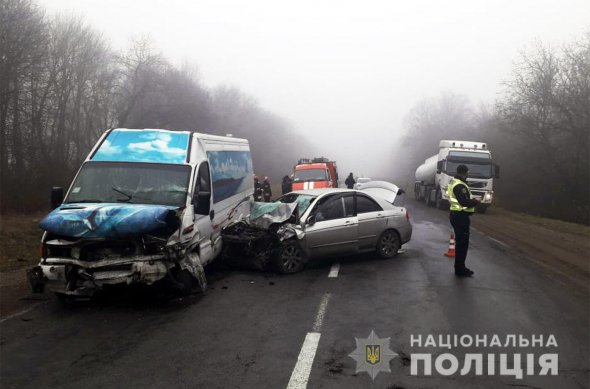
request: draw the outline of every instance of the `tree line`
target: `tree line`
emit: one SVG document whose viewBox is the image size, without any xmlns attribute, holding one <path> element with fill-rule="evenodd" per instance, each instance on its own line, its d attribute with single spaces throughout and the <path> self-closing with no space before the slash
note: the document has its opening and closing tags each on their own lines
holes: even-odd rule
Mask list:
<svg viewBox="0 0 590 389">
<path fill-rule="evenodd" d="M 256 100 L 234 87 L 222 86 L 210 89 L 202 84 L 195 66 L 187 63 L 175 67 L 145 38 L 134 39 L 123 53 L 113 50 L 100 32 L 88 26 L 82 18 L 70 16 L 48 17 L 43 10 L 31 0 L 1 0 L 0 12 L 0 211 L 21 211 L 47 208 L 49 189 L 54 185 L 67 186 L 81 163 L 101 134 L 108 128 L 160 128 L 174 130 L 192 130 L 220 135 L 228 134 L 249 139 L 255 168 L 265 169 L 257 172 L 277 180 L 292 169 L 293 164 L 300 156 L 296 149 L 287 146 L 296 142 L 303 148 L 311 147 L 297 136 L 285 120 L 261 108 Z"/>
<path fill-rule="evenodd" d="M 590 222 L 590 32 L 570 43 L 557 48 L 538 42 L 522 52 L 515 62 L 512 73 L 502 86 L 500 96 L 493 105 L 473 107 L 468 97 L 447 92 L 435 97 L 422 100 L 408 113 L 405 122 L 406 133 L 400 149 L 393 153 L 396 157 L 394 162 L 401 180 L 410 187 L 414 179 L 414 171 L 426 158 L 437 152 L 439 139 L 457 139 L 487 142 L 496 163 L 501 166 L 501 178 L 494 182 L 496 204 L 518 211 L 587 224 Z"/>
</svg>

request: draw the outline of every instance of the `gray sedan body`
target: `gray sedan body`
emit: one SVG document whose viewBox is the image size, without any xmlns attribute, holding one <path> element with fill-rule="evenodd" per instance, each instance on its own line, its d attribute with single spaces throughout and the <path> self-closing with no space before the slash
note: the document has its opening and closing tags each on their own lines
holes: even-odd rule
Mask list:
<svg viewBox="0 0 590 389">
<path fill-rule="evenodd" d="M 299 246 L 307 259 L 330 256 L 354 254 L 371 251 L 380 251 L 385 238 L 393 240 L 392 245 L 389 249 L 394 251 L 387 254 L 381 253 L 382 257 L 391 257 L 396 255 L 399 248 L 411 238 L 412 230 L 407 211 L 404 207 L 393 205 L 396 193 L 392 196 L 378 196 L 368 190 L 328 189 L 293 191 L 278 200 L 282 202 L 297 202 L 300 216 L 300 226 L 303 233 L 298 241 Z"/>
</svg>

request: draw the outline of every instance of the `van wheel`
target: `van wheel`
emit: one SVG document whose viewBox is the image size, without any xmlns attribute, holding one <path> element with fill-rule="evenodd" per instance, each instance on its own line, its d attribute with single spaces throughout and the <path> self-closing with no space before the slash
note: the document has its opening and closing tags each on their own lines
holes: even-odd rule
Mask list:
<svg viewBox="0 0 590 389">
<path fill-rule="evenodd" d="M 288 240 L 283 242 L 279 251 L 274 259 L 274 267 L 277 272 L 281 274 L 291 274 L 296 273 L 302 270 L 305 264 L 305 260 L 303 252 L 298 242 L 294 240 Z"/>
<path fill-rule="evenodd" d="M 398 236 L 396 232 L 392 230 L 388 230 L 382 233 L 378 241 L 377 247 L 377 251 L 380 257 L 384 259 L 392 258 L 396 256 L 400 247 L 400 241 Z"/>
</svg>

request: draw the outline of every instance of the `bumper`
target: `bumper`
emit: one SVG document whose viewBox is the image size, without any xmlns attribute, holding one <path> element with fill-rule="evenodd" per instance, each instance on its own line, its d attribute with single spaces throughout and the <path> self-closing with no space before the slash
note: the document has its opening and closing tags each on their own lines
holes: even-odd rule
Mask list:
<svg viewBox="0 0 590 389">
<path fill-rule="evenodd" d="M 107 285 L 130 284 L 144 284 L 149 285 L 166 277 L 172 263 L 164 260 L 164 256 L 142 256 L 127 259 L 109 260 L 90 262 L 64 258 L 46 258 L 39 266 L 40 271 L 36 272 L 38 277 L 43 279 L 35 281 L 42 282 L 50 291 L 69 295 L 90 296 Z"/>
<path fill-rule="evenodd" d="M 400 235 L 401 243 L 402 245 L 410 241 L 411 239 L 413 228 L 412 230 L 412 225 L 409 223 L 406 224 L 401 226 L 398 230 L 398 231 Z"/>
</svg>

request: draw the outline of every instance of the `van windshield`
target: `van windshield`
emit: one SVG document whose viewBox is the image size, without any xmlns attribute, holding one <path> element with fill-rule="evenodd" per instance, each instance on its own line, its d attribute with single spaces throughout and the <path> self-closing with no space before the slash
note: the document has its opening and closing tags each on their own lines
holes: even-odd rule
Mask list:
<svg viewBox="0 0 590 389">
<path fill-rule="evenodd" d="M 145 163 L 113 162 L 88 162 L 83 165 L 64 203 L 95 202 L 107 202 L 111 203 L 122 202 L 145 204 L 153 204 L 185 207 L 190 171 L 190 167 L 185 165 L 176 165 Z"/>
<path fill-rule="evenodd" d="M 327 170 L 323 168 L 316 168 L 314 169 L 296 170 L 294 173 L 294 182 L 303 181 L 328 181 Z"/>
</svg>

